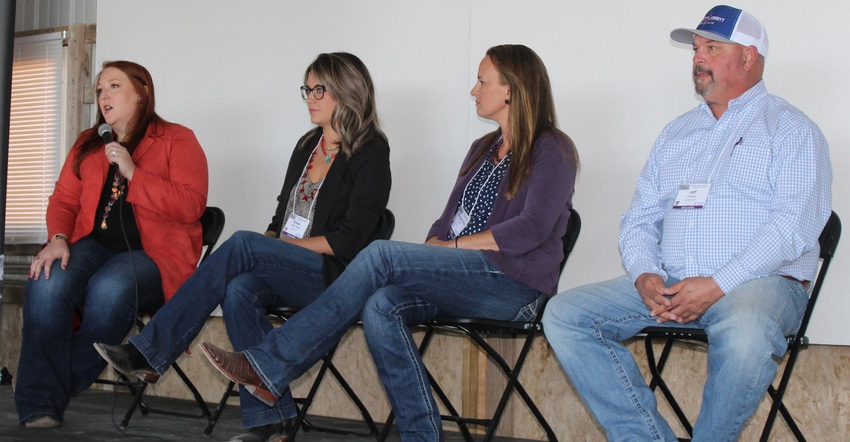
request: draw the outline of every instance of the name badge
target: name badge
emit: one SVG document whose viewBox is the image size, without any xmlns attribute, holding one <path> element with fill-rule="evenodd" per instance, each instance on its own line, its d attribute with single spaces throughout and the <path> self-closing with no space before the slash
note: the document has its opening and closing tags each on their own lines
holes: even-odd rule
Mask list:
<svg viewBox="0 0 850 442">
<path fill-rule="evenodd" d="M 283 229 L 282 234 L 286 235 L 293 238 L 303 238 L 309 225 L 309 219 L 305 218 L 293 213 L 288 219 Z"/>
<path fill-rule="evenodd" d="M 673 204 L 673 209 L 699 209 L 703 208 L 707 200 L 707 199 L 711 185 L 709 182 L 704 184 L 690 184 L 680 185 L 680 186 Z"/>
<path fill-rule="evenodd" d="M 462 206 L 460 206 L 457 211 L 451 225 L 451 230 L 455 237 L 459 236 L 465 228 L 471 219 Z"/>
</svg>

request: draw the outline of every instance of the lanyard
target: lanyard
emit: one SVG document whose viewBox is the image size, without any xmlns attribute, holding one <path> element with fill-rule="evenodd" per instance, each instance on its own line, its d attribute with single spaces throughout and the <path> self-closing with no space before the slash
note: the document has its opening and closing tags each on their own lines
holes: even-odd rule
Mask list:
<svg viewBox="0 0 850 442">
<path fill-rule="evenodd" d="M 493 168 L 489 173 L 487 177 L 479 187 L 472 205 L 467 213 L 471 214 L 473 213 L 482 192 L 485 189 L 488 182 L 497 170 L 508 157 L 510 154 L 510 150 Z M 461 208 L 463 207 L 463 203 L 466 198 L 467 191 L 470 184 L 474 181 L 474 176 L 466 185 L 461 197 Z M 479 168 L 475 175 L 477 176 L 489 159 L 489 154 L 488 157 L 485 161 Z M 501 146 L 503 139 L 501 135 L 496 144 L 497 149 Z"/>
</svg>

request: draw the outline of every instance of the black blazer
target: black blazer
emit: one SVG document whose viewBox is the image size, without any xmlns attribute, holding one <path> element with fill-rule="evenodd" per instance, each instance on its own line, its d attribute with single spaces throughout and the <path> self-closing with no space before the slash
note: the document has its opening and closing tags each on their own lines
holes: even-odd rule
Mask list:
<svg viewBox="0 0 850 442">
<path fill-rule="evenodd" d="M 334 281 L 358 252 L 375 239 L 375 230 L 388 202 L 391 185 L 391 176 L 389 160 L 389 145 L 379 137 L 374 137 L 361 146 L 349 159 L 341 154 L 337 156 L 330 168 L 318 194 L 315 205 L 315 213 L 310 237 L 325 236 L 335 255 L 324 255 L 323 278 L 326 286 Z M 286 222 L 284 218 L 291 191 L 298 182 L 311 155 L 321 136 L 321 132 L 310 133 L 302 137 L 297 144 L 290 159 L 275 213 L 266 231 L 275 231 L 279 235 Z"/>
</svg>

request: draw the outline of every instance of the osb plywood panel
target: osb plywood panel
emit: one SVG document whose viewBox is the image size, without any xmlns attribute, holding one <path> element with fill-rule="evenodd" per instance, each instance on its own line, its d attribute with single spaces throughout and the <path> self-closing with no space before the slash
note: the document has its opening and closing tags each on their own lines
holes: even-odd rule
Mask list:
<svg viewBox="0 0 850 442">
<path fill-rule="evenodd" d="M 812 346 L 801 353 L 785 401 L 807 438 L 816 441 L 850 441 L 850 347 Z M 561 368 L 544 337 L 540 336 L 535 342 L 520 379 L 560 439 L 574 441 L 604 441 L 604 434 L 580 399 Z M 504 385 L 503 376 L 481 360 L 481 356 L 469 340 L 454 333 L 437 333 L 426 355 L 426 364 L 456 405 L 485 414 Z M 379 424 L 384 421 L 390 409 L 359 327 L 353 327 L 343 338 L 334 361 Z M 706 376 L 705 349 L 696 345 L 678 344 L 665 371 L 665 378 L 680 400 L 687 415 L 694 419 L 699 409 L 702 385 Z M 208 403 L 217 404 L 226 386 L 226 380 L 205 359 L 197 348 L 198 342 L 209 341 L 230 349 L 222 318 L 211 318 L 190 349 L 191 354 L 185 354 L 177 361 L 197 386 Z M 16 374 L 20 342 L 20 304 L 7 302 L 16 298 L 7 296 L 0 312 L 0 364 Z M 327 377 L 310 412 L 322 415 L 359 419 L 359 413 L 336 382 Z M 502 435 L 543 440 L 544 434 L 520 399 L 515 397 L 510 400 L 508 413 L 498 431 Z M 189 399 L 190 395 L 174 373 L 170 372 L 149 388 L 149 394 Z M 748 422 L 741 441 L 757 441 L 771 402 L 764 399 L 756 415 Z M 305 395 L 318 368 L 315 367 L 292 385 L 295 396 Z M 770 440 L 779 442 L 794 440 L 784 422 L 778 419 Z M 647 373 L 642 342 L 634 340 L 627 344 L 635 354 L 643 370 Z M 505 339 L 497 345 L 517 352 L 521 344 L 519 340 Z M 665 401 L 660 397 L 658 406 L 670 422 L 676 422 Z M 237 413 L 238 397 L 233 397 L 224 413 Z M 457 428 L 451 422 L 443 426 L 451 431 Z M 418 331 L 413 334 L 419 342 L 423 332 Z M 683 429 L 673 426 L 679 435 L 684 436 Z"/>
<path fill-rule="evenodd" d="M 521 373 L 520 380 L 560 440 L 579 441 L 598 441 L 605 440 L 604 433 L 583 403 L 562 369 L 553 351 L 544 337 L 539 335 Z M 498 433 L 506 436 L 545 440 L 545 434 L 520 398 L 516 395 L 511 401 L 513 431 L 506 431 L 508 426 L 501 426 Z"/>
<path fill-rule="evenodd" d="M 6 367 L 14 375 L 17 371 L 18 362 L 20 354 L 22 319 L 22 313 L 21 302 L 23 295 L 23 287 L 10 289 L 8 286 L 3 288 L 3 302 L 0 306 L 0 367 Z"/>
<path fill-rule="evenodd" d="M 819 441 L 850 441 L 850 348 L 834 346 L 812 346 L 801 352 L 796 364 L 793 375 L 783 401 L 808 440 Z M 677 343 L 670 357 L 664 377 L 686 414 L 693 422 L 698 414 L 703 384 L 706 378 L 706 350 L 704 346 L 681 343 Z M 765 395 L 756 413 L 748 422 L 741 436 L 742 441 L 754 441 L 759 439 L 772 402 Z M 791 441 L 795 439 L 782 418 L 778 416 L 771 434 L 770 441 Z M 648 373 L 642 341 L 633 340 L 629 346 L 636 356 L 644 372 Z M 670 423 L 678 422 L 662 396 L 657 392 L 660 410 Z M 774 384 L 778 384 L 780 375 L 785 366 L 784 359 L 779 368 Z M 679 425 L 672 425 L 681 437 L 686 435 Z M 656 351 L 660 351 L 661 344 L 657 344 Z"/>
<path fill-rule="evenodd" d="M 383 389 L 359 326 L 354 326 L 344 336 L 332 361 L 343 377 L 364 404 L 374 420 L 383 421 L 390 412 Z M 363 420 L 359 411 L 333 376 L 329 372 L 321 383 L 315 400 L 310 409 L 311 414 L 326 416 L 343 417 L 348 419 Z M 292 387 L 295 395 L 301 397 L 305 396 L 314 381 L 318 368 L 314 366 L 309 376 L 300 378 Z"/>
</svg>

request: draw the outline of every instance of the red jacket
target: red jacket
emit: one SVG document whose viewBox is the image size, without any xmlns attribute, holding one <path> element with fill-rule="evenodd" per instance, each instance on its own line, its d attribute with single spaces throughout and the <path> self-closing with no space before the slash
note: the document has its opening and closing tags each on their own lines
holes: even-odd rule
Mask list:
<svg viewBox="0 0 850 442">
<path fill-rule="evenodd" d="M 160 271 L 165 299 L 168 300 L 197 267 L 202 247 L 202 229 L 199 220 L 206 207 L 208 187 L 208 172 L 205 154 L 191 129 L 179 125 L 152 123 L 132 156 L 136 166 L 126 197 L 133 207 L 144 251 L 155 263 Z M 64 164 L 47 208 L 48 237 L 61 233 L 68 235 L 71 245 L 93 231 L 96 214 L 104 209 L 98 206 L 109 166 L 106 156 L 97 152 L 85 158 L 80 165 L 81 180 L 74 173 L 73 166 L 81 142 L 88 134 L 84 132 L 75 144 Z"/>
</svg>

